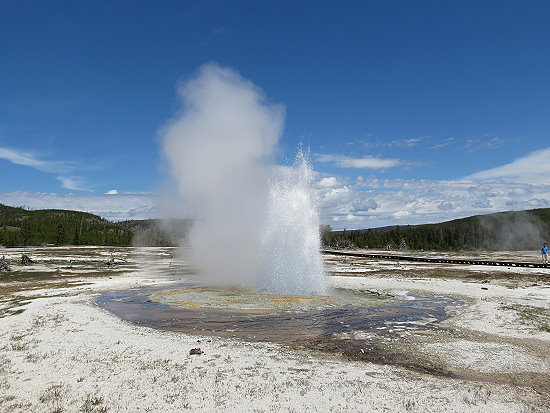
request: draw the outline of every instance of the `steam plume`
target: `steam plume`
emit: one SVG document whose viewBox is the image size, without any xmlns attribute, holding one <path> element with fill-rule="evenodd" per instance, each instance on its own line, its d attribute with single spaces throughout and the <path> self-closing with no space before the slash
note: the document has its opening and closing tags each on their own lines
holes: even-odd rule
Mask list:
<svg viewBox="0 0 550 413">
<path fill-rule="evenodd" d="M 266 185 L 268 171 L 266 165 L 271 164 L 271 158 L 282 131 L 284 120 L 284 108 L 279 105 L 270 104 L 260 89 L 240 76 L 236 71 L 213 64 L 207 64 L 200 69 L 197 75 L 189 80 L 178 89 L 183 104 L 182 111 L 167 126 L 163 135 L 164 150 L 170 164 L 171 172 L 187 207 L 196 220 L 189 236 L 191 245 L 190 258 L 211 281 L 229 283 L 239 283 L 254 279 L 258 264 L 258 230 L 265 218 L 268 192 Z"/>
</svg>

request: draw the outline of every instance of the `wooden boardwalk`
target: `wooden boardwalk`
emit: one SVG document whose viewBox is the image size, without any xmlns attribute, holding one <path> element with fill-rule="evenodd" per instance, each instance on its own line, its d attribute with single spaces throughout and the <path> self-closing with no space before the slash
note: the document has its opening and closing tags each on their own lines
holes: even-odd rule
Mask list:
<svg viewBox="0 0 550 413">
<path fill-rule="evenodd" d="M 478 260 L 459 258 L 436 258 L 420 257 L 399 255 L 385 254 L 380 253 L 376 254 L 357 252 L 351 252 L 339 250 L 322 250 L 322 253 L 327 254 L 365 258 L 384 259 L 403 261 L 456 264 L 471 265 L 483 265 L 509 267 L 549 268 L 550 268 L 548 264 L 525 262 L 503 261 Z"/>
</svg>

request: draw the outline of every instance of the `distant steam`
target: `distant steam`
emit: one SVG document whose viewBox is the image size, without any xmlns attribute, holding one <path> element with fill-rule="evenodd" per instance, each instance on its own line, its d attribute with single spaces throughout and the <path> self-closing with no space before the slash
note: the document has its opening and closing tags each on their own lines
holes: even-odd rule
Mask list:
<svg viewBox="0 0 550 413">
<path fill-rule="evenodd" d="M 486 237 L 485 243 L 479 247 L 489 250 L 528 250 L 537 249 L 541 244 L 547 240 L 548 227 L 540 218 L 528 211 L 516 211 L 512 212 L 500 213 L 477 217 Z"/>
</svg>

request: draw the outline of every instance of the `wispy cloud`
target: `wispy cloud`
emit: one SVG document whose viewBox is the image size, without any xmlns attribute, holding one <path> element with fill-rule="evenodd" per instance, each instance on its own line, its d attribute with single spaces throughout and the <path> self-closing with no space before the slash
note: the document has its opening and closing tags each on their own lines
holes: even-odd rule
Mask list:
<svg viewBox="0 0 550 413">
<path fill-rule="evenodd" d="M 428 149 L 440 149 L 451 145 L 456 142 L 456 138 L 450 137 L 440 140 L 439 142 L 428 147 Z"/>
<path fill-rule="evenodd" d="M 543 182 L 550 183 L 550 147 L 542 150 L 536 151 L 502 166 L 478 172 L 468 176 L 466 179 L 482 180 L 495 179 L 508 179 L 525 182 Z"/>
<path fill-rule="evenodd" d="M 416 138 L 412 138 L 406 139 L 402 141 L 396 143 L 396 146 L 401 146 L 411 147 L 416 146 L 426 138 L 420 137 Z"/>
<path fill-rule="evenodd" d="M 51 161 L 46 161 L 41 159 L 36 155 L 28 152 L 18 151 L 10 148 L 0 147 L 0 158 L 8 161 L 14 164 L 26 166 L 45 172 L 53 172 L 68 168 L 68 165 L 63 163 Z"/>
<path fill-rule="evenodd" d="M 392 140 L 388 142 L 386 142 L 383 146 L 391 147 L 408 148 L 409 148 L 417 146 L 428 139 L 428 137 L 411 137 L 413 138 L 398 139 Z"/>
<path fill-rule="evenodd" d="M 367 150 L 391 148 L 408 149 L 418 148 L 433 149 L 439 149 L 452 146 L 457 150 L 471 152 L 479 150 L 498 149 L 509 144 L 521 141 L 520 138 L 501 137 L 488 133 L 481 136 L 467 137 L 439 137 L 430 135 L 402 138 L 388 138 L 376 137 L 369 134 L 367 138 L 360 139 L 346 142 L 347 147 L 358 145 Z"/>
<path fill-rule="evenodd" d="M 82 181 L 82 178 L 77 176 L 57 176 L 56 179 L 61 182 L 63 188 L 71 190 L 92 192 L 91 190 L 85 187 Z"/>
<path fill-rule="evenodd" d="M 63 161 L 55 161 L 42 159 L 39 155 L 30 152 L 12 149 L 13 148 L 0 147 L 0 158 L 17 165 L 26 166 L 44 172 L 56 174 L 56 178 L 61 184 L 63 188 L 71 190 L 86 191 L 91 191 L 85 186 L 83 177 L 72 175 L 76 165 L 74 163 Z"/>
<path fill-rule="evenodd" d="M 521 139 L 513 138 L 506 138 L 495 136 L 490 135 L 492 134 L 486 134 L 480 138 L 469 138 L 456 142 L 461 144 L 460 149 L 472 152 L 475 151 L 485 149 L 497 149 L 502 147 L 513 142 L 517 142 Z"/>
<path fill-rule="evenodd" d="M 390 158 L 382 158 L 367 156 L 356 158 L 342 155 L 324 154 L 316 154 L 315 157 L 316 161 L 323 163 L 330 163 L 342 168 L 380 169 L 384 169 L 398 166 L 403 164 L 402 160 Z"/>
<path fill-rule="evenodd" d="M 365 149 L 382 148 L 412 148 L 420 145 L 430 140 L 430 136 L 420 136 L 404 138 L 386 138 L 376 137 L 371 134 L 367 134 L 366 137 L 359 139 L 346 142 L 345 145 L 348 146 L 359 145 Z"/>
</svg>

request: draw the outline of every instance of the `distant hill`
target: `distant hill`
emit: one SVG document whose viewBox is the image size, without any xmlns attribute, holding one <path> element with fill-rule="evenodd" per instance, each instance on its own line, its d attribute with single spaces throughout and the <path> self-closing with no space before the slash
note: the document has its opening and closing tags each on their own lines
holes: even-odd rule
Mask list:
<svg viewBox="0 0 550 413">
<path fill-rule="evenodd" d="M 324 247 L 341 248 L 357 247 L 362 248 L 433 250 L 523 250 L 536 249 L 544 242 L 550 242 L 550 208 L 544 208 L 522 211 L 513 211 L 482 215 L 433 224 L 387 227 L 358 230 L 340 231 L 330 231 L 326 230 L 322 232 L 322 239 Z"/>
<path fill-rule="evenodd" d="M 50 209 L 40 210 L 30 210 L 0 204 L 0 246 L 72 245 L 152 246 L 175 246 L 185 237 L 191 225 L 191 220 L 131 220 L 119 222 L 112 222 L 93 214 L 79 211 Z"/>
<path fill-rule="evenodd" d="M 48 244 L 61 245 L 107 245 L 120 246 L 131 245 L 133 234 L 130 230 L 93 214 L 76 211 L 51 209 L 39 210 L 30 210 L 7 206 L 0 204 L 0 245 L 7 246 L 42 245 Z"/>
<path fill-rule="evenodd" d="M 333 231 L 327 226 L 322 227 L 322 240 L 324 247 L 335 248 L 347 248 L 351 247 L 385 249 L 444 250 L 525 250 L 538 248 L 542 242 L 550 242 L 550 208 L 522 211 L 512 211 L 471 217 L 434 224 L 407 226 L 389 226 L 369 229 L 341 231 Z M 29 210 L 0 204 L 0 246 L 53 245 L 172 246 L 178 245 L 188 233 L 192 223 L 190 220 L 131 220 L 119 222 L 112 222 L 93 214 L 76 211 L 51 209 L 43 210 Z"/>
</svg>

